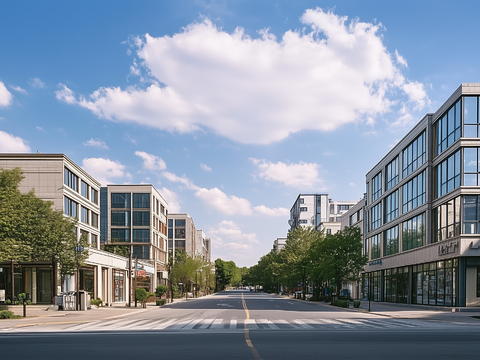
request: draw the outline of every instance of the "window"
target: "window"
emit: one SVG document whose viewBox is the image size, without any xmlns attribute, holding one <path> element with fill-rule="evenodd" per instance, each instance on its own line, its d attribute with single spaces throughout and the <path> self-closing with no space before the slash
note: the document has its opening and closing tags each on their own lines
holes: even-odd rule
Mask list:
<svg viewBox="0 0 480 360">
<path fill-rule="evenodd" d="M 173 239 L 173 228 L 169 228 L 168 231 L 168 237 L 169 239 Z"/>
<path fill-rule="evenodd" d="M 149 226 L 150 224 L 149 220 L 150 218 L 150 212 L 148 211 L 134 211 L 133 214 L 133 226 Z"/>
<path fill-rule="evenodd" d="M 150 208 L 150 194 L 146 193 L 141 194 L 143 193 L 135 194 L 134 192 L 133 197 L 133 208 Z"/>
<path fill-rule="evenodd" d="M 130 226 L 130 211 L 112 211 L 111 214 L 111 225 L 114 226 Z"/>
<path fill-rule="evenodd" d="M 457 103 L 450 108 L 442 117 L 438 119 L 434 126 L 434 130 L 436 141 L 435 154 L 439 155 L 449 147 L 457 140 L 461 137 L 461 118 L 460 114 L 461 110 L 461 102 L 457 100 Z"/>
<path fill-rule="evenodd" d="M 326 233 L 329 234 L 331 234 L 331 232 L 332 234 L 331 229 L 326 229 Z"/>
<path fill-rule="evenodd" d="M 168 227 L 173 227 L 173 219 L 168 219 Z"/>
<path fill-rule="evenodd" d="M 390 162 L 387 166 L 385 170 L 385 174 L 386 190 L 390 189 L 398 183 L 398 174 L 399 176 L 398 167 L 398 157 L 395 158 L 395 159 Z"/>
<path fill-rule="evenodd" d="M 477 272 L 476 289 L 477 294 L 476 296 L 477 298 L 480 297 L 480 267 L 477 267 Z"/>
<path fill-rule="evenodd" d="M 423 132 L 403 150 L 403 178 L 407 177 L 410 174 L 418 168 L 424 163 L 426 159 L 426 155 L 425 150 L 426 149 L 425 142 L 425 132 Z"/>
<path fill-rule="evenodd" d="M 67 168 L 64 168 L 64 184 L 68 186 L 75 191 L 79 192 L 78 191 L 78 177 L 72 172 Z"/>
<path fill-rule="evenodd" d="M 480 156 L 480 148 L 463 148 L 464 156 L 464 181 L 463 185 L 468 186 L 478 186 L 480 183 L 479 178 L 480 168 L 479 164 Z"/>
<path fill-rule="evenodd" d="M 304 204 L 304 198 L 300 198 L 300 200 L 299 198 L 300 204 Z"/>
<path fill-rule="evenodd" d="M 479 227 L 480 219 L 480 213 L 479 208 L 480 200 L 477 195 L 466 195 L 463 199 L 463 222 L 464 226 L 463 231 L 464 234 L 480 234 L 480 225 Z"/>
<path fill-rule="evenodd" d="M 307 211 L 307 207 L 300 207 L 300 212 L 306 212 Z"/>
<path fill-rule="evenodd" d="M 81 195 L 86 198 L 88 199 L 88 184 L 86 183 L 82 180 L 81 181 Z"/>
<path fill-rule="evenodd" d="M 368 258 L 369 256 L 369 239 L 365 239 L 364 242 L 364 256 L 365 254 Z"/>
<path fill-rule="evenodd" d="M 376 259 L 381 257 L 381 234 L 377 234 L 377 235 L 371 237 L 371 259 Z"/>
<path fill-rule="evenodd" d="M 180 227 L 185 227 L 185 219 L 177 219 L 176 218 L 175 223 L 176 228 L 177 226 Z"/>
<path fill-rule="evenodd" d="M 377 228 L 381 226 L 382 222 L 382 204 L 381 202 L 373 207 L 372 206 L 371 213 L 371 230 L 375 230 Z"/>
<path fill-rule="evenodd" d="M 370 202 L 370 190 L 371 182 L 367 182 L 366 187 L 366 204 L 367 206 Z"/>
<path fill-rule="evenodd" d="M 460 186 L 460 150 L 435 167 L 435 185 L 436 183 L 435 192 L 436 198 L 446 194 Z"/>
<path fill-rule="evenodd" d="M 433 242 L 441 241 L 455 236 L 460 235 L 460 210 L 461 198 L 457 197 L 438 207 L 433 210 Z"/>
<path fill-rule="evenodd" d="M 385 222 L 388 222 L 393 220 L 398 217 L 398 190 L 386 197 L 385 203 L 385 207 L 386 217 Z"/>
<path fill-rule="evenodd" d="M 123 302 L 125 298 L 124 299 L 125 287 L 125 274 L 123 271 L 115 270 L 114 268 L 113 272 L 114 280 L 114 301 L 117 302 Z"/>
<path fill-rule="evenodd" d="M 92 212 L 91 215 L 91 223 L 92 227 L 99 229 L 98 228 L 98 216 L 99 218 L 98 214 Z"/>
<path fill-rule="evenodd" d="M 140 245 L 135 245 L 137 246 L 133 246 L 133 257 L 137 258 L 138 259 L 149 259 L 150 257 L 150 246 Z"/>
<path fill-rule="evenodd" d="M 185 239 L 185 228 L 175 228 L 175 238 L 178 239 Z"/>
<path fill-rule="evenodd" d="M 399 249 L 399 241 L 398 226 L 395 226 L 385 231 L 384 240 L 384 256 L 386 256 L 398 253 Z"/>
<path fill-rule="evenodd" d="M 148 229 L 133 229 L 133 242 L 142 242 L 149 243 L 150 241 L 150 230 Z"/>
<path fill-rule="evenodd" d="M 88 218 L 88 209 L 87 209 L 82 206 L 81 207 L 81 214 L 80 221 L 87 224 L 89 223 Z"/>
<path fill-rule="evenodd" d="M 359 212 L 358 211 L 356 212 L 352 215 L 350 216 L 349 223 L 350 226 L 354 224 L 359 220 L 358 218 L 358 214 Z"/>
<path fill-rule="evenodd" d="M 372 180 L 372 202 L 373 202 L 381 196 L 382 190 L 382 176 L 381 172 L 375 176 Z"/>
<path fill-rule="evenodd" d="M 98 191 L 92 188 L 91 189 L 91 195 L 90 200 L 94 203 L 98 205 Z"/>
<path fill-rule="evenodd" d="M 112 193 L 111 196 L 111 208 L 120 208 L 129 209 L 130 207 L 130 194 L 128 193 Z"/>
<path fill-rule="evenodd" d="M 463 117 L 464 121 L 464 137 L 468 137 L 473 138 L 479 137 L 478 132 L 478 112 L 479 114 L 478 107 L 478 97 L 467 96 L 469 97 L 463 97 L 464 107 Z"/>
<path fill-rule="evenodd" d="M 299 224 L 307 224 L 308 222 L 308 220 L 304 219 L 300 219 L 299 222 Z"/>
<path fill-rule="evenodd" d="M 185 249 L 185 240 L 175 240 L 175 247 L 177 248 L 181 248 Z"/>
<path fill-rule="evenodd" d="M 425 245 L 425 212 L 415 217 L 406 221 L 402 225 L 402 251 L 406 251 L 412 249 Z"/>
<path fill-rule="evenodd" d="M 91 245 L 93 248 L 97 248 L 98 244 L 98 236 L 93 234 L 91 234 Z"/>
<path fill-rule="evenodd" d="M 349 205 L 337 205 L 337 214 L 340 210 L 341 211 L 349 210 Z"/>
<path fill-rule="evenodd" d="M 403 186 L 402 208 L 403 214 L 419 206 L 424 204 L 426 199 L 425 196 L 425 170 L 423 172 L 408 182 Z"/>
<path fill-rule="evenodd" d="M 64 197 L 64 214 L 72 217 L 77 218 L 77 203 L 70 199 L 66 197 Z"/>
<path fill-rule="evenodd" d="M 111 241 L 114 242 L 130 242 L 130 229 L 113 229 L 112 227 L 111 232 Z"/>
</svg>

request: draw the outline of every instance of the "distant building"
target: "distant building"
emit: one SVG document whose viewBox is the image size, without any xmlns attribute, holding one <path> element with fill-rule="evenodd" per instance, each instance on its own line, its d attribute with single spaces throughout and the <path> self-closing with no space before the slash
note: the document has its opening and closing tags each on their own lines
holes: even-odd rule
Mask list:
<svg viewBox="0 0 480 360">
<path fill-rule="evenodd" d="M 272 252 L 278 253 L 285 247 L 287 238 L 278 238 L 274 241 L 273 245 Z"/>
<path fill-rule="evenodd" d="M 290 211 L 290 221 L 289 219 L 290 231 L 300 226 L 307 227 L 312 227 L 317 230 L 325 230 L 325 232 L 333 234 L 340 230 L 340 221 L 342 214 L 349 210 L 351 206 L 355 205 L 357 201 L 334 201 L 328 198 L 328 194 L 299 194 Z"/>
<path fill-rule="evenodd" d="M 210 256 L 210 249 L 211 239 L 207 237 L 203 231 L 204 230 L 196 230 L 197 233 L 195 247 L 195 254 L 196 256 L 200 256 L 205 262 L 209 262 L 211 261 Z"/>
<path fill-rule="evenodd" d="M 176 252 L 179 250 L 184 250 L 190 257 L 195 257 L 196 253 L 195 249 L 196 247 L 196 243 L 197 233 L 194 221 L 188 213 L 170 213 L 168 217 L 168 240 L 169 248 L 174 258 Z"/>
</svg>

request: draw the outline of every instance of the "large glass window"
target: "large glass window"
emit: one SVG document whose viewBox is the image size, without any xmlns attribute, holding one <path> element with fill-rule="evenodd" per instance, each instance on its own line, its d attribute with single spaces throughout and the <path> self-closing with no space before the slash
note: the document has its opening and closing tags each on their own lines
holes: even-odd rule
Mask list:
<svg viewBox="0 0 480 360">
<path fill-rule="evenodd" d="M 403 150 L 403 178 L 407 177 L 410 174 L 418 168 L 424 163 L 426 159 L 425 132 L 423 132 Z"/>
<path fill-rule="evenodd" d="M 86 198 L 88 198 L 88 184 L 86 183 L 82 180 L 81 181 L 81 195 Z"/>
<path fill-rule="evenodd" d="M 111 214 L 111 225 L 114 226 L 130 226 L 130 211 L 112 211 Z"/>
<path fill-rule="evenodd" d="M 381 202 L 373 207 L 372 206 L 371 213 L 371 230 L 374 230 L 382 225 L 382 204 Z"/>
<path fill-rule="evenodd" d="M 149 219 L 150 221 L 150 212 L 148 211 L 134 211 L 133 214 L 133 226 L 149 226 L 150 224 Z"/>
<path fill-rule="evenodd" d="M 461 134 L 461 102 L 457 100 L 457 103 L 451 107 L 448 111 L 444 113 L 442 117 L 438 119 L 434 126 L 435 130 L 436 143 L 435 154 L 438 155 L 440 154 L 453 144 L 454 142 L 460 138 Z"/>
<path fill-rule="evenodd" d="M 372 180 L 372 202 L 379 198 L 381 196 L 382 192 L 382 174 L 381 172 L 375 176 Z"/>
<path fill-rule="evenodd" d="M 376 259 L 381 257 L 381 234 L 378 234 L 371 237 L 371 259 Z"/>
<path fill-rule="evenodd" d="M 385 231 L 384 238 L 384 256 L 395 254 L 399 252 L 399 235 L 398 226 L 395 226 Z"/>
<path fill-rule="evenodd" d="M 79 192 L 78 191 L 78 177 L 72 172 L 67 168 L 64 168 L 64 184 L 68 186 L 75 191 Z"/>
<path fill-rule="evenodd" d="M 134 246 L 133 247 L 133 255 L 135 258 L 142 259 L 149 259 L 150 257 L 150 246 L 140 245 L 136 245 Z"/>
<path fill-rule="evenodd" d="M 176 248 L 180 248 L 185 249 L 185 240 L 175 240 L 175 246 Z"/>
<path fill-rule="evenodd" d="M 463 97 L 464 105 L 464 137 L 474 138 L 479 137 L 478 130 L 478 125 L 479 121 L 478 116 L 478 97 L 469 96 L 467 97 Z"/>
<path fill-rule="evenodd" d="M 149 243 L 150 241 L 150 230 L 148 229 L 133 229 L 133 242 L 142 242 Z"/>
<path fill-rule="evenodd" d="M 463 185 L 468 186 L 479 186 L 480 182 L 480 168 L 479 164 L 480 156 L 480 148 L 463 148 L 464 159 L 464 181 Z"/>
<path fill-rule="evenodd" d="M 91 196 L 90 200 L 94 203 L 98 205 L 98 191 L 92 188 L 91 189 Z"/>
<path fill-rule="evenodd" d="M 134 193 L 133 196 L 133 208 L 150 208 L 150 194 L 146 193 Z"/>
<path fill-rule="evenodd" d="M 479 197 L 476 195 L 467 195 L 463 197 L 463 234 L 480 234 L 480 208 L 479 210 L 480 204 Z"/>
<path fill-rule="evenodd" d="M 454 154 L 449 157 L 441 163 L 435 167 L 435 194 L 437 198 L 455 189 L 460 186 L 460 150 Z"/>
<path fill-rule="evenodd" d="M 113 269 L 114 279 L 114 302 L 123 302 L 125 299 L 124 295 L 125 291 L 125 272 L 123 271 Z"/>
<path fill-rule="evenodd" d="M 130 207 L 130 193 L 112 193 L 111 196 L 111 208 L 118 208 L 129 209 Z"/>
<path fill-rule="evenodd" d="M 91 221 L 92 223 L 91 222 L 92 227 L 98 228 L 98 216 L 99 218 L 98 214 L 92 212 L 91 215 L 91 219 L 92 217 Z"/>
<path fill-rule="evenodd" d="M 406 221 L 402 225 L 402 251 L 404 251 L 416 248 L 425 245 L 425 212 L 415 217 Z"/>
<path fill-rule="evenodd" d="M 77 218 L 77 208 L 78 204 L 74 201 L 68 198 L 69 197 L 64 197 L 64 214 L 72 217 Z"/>
<path fill-rule="evenodd" d="M 408 182 L 403 186 L 403 191 L 402 204 L 403 214 L 425 203 L 425 171 L 424 171 Z"/>
<path fill-rule="evenodd" d="M 458 275 L 458 259 L 447 260 L 413 266 L 412 299 L 412 303 L 417 304 L 444 306 L 457 306 L 456 298 L 456 283 Z"/>
<path fill-rule="evenodd" d="M 175 222 L 175 226 L 178 227 L 185 227 L 185 219 L 176 219 Z"/>
<path fill-rule="evenodd" d="M 130 229 L 116 229 L 112 228 L 111 231 L 111 241 L 114 242 L 130 242 Z"/>
<path fill-rule="evenodd" d="M 81 214 L 80 221 L 87 224 L 89 223 L 88 218 L 88 209 L 84 208 L 86 207 L 81 206 Z"/>
<path fill-rule="evenodd" d="M 457 197 L 438 207 L 433 210 L 433 227 L 434 231 L 433 236 L 433 241 L 435 242 L 440 241 L 456 236 L 460 235 L 460 210 L 461 198 Z"/>
<path fill-rule="evenodd" d="M 185 228 L 175 228 L 175 238 L 178 239 L 185 239 Z"/>
<path fill-rule="evenodd" d="M 387 165 L 385 173 L 386 190 L 388 190 L 394 186 L 398 183 L 399 174 L 398 167 L 398 157 L 397 157 Z"/>
<path fill-rule="evenodd" d="M 385 213 L 386 217 L 385 222 L 388 222 L 393 220 L 398 217 L 398 190 L 386 197 L 385 204 Z"/>
</svg>

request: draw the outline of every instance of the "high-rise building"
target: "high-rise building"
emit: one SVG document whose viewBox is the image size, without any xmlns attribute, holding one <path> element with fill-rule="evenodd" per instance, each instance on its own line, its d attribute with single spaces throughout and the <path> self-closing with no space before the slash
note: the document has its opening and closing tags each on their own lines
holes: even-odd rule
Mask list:
<svg viewBox="0 0 480 360">
<path fill-rule="evenodd" d="M 168 246 L 174 258 L 176 251 L 181 250 L 185 251 L 190 257 L 195 257 L 196 253 L 195 250 L 197 233 L 193 219 L 186 213 L 168 214 Z"/>
<path fill-rule="evenodd" d="M 136 287 L 143 287 L 148 291 L 152 292 L 158 283 L 165 283 L 167 278 L 168 247 L 167 238 L 167 224 L 168 204 L 153 185 L 141 184 L 139 185 L 110 185 L 101 188 L 101 243 L 102 247 L 107 245 L 122 246 L 131 252 L 132 258 L 141 260 L 148 265 L 143 265 L 142 278 L 137 278 Z"/>
<path fill-rule="evenodd" d="M 370 259 L 365 268 L 363 287 L 364 297 L 376 301 L 419 304 L 434 306 L 480 306 L 480 298 L 480 132 L 479 104 L 480 94 L 480 84 L 466 84 L 461 85 L 445 103 L 434 113 L 428 114 L 366 174 L 366 204 L 364 220 L 364 251 Z"/>
</svg>

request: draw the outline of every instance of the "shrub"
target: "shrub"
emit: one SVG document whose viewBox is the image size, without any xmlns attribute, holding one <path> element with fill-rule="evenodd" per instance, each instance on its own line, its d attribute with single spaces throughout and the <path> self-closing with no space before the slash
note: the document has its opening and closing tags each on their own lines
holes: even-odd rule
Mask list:
<svg viewBox="0 0 480 360">
<path fill-rule="evenodd" d="M 1 310 L 3 311 L 0 311 L 0 319 L 12 319 L 19 318 L 22 316 L 14 315 L 15 314 L 11 311 L 5 310 Z"/>
<path fill-rule="evenodd" d="M 357 300 L 355 300 L 354 303 L 354 308 L 359 308 L 361 303 L 361 301 Z"/>
<path fill-rule="evenodd" d="M 8 299 L 4 302 L 6 306 L 7 305 L 11 305 L 11 303 L 12 303 L 10 299 Z"/>
<path fill-rule="evenodd" d="M 101 306 L 102 304 L 102 299 L 98 298 L 97 299 L 93 299 L 89 302 L 91 302 L 91 305 Z"/>
<path fill-rule="evenodd" d="M 348 308 L 348 301 L 346 300 L 339 299 L 335 299 L 333 305 L 336 306 L 344 308 Z"/>
<path fill-rule="evenodd" d="M 166 304 L 166 299 L 157 299 L 156 301 L 156 305 L 159 306 Z"/>
<path fill-rule="evenodd" d="M 168 291 L 168 287 L 165 285 L 159 284 L 156 289 L 155 293 L 156 297 L 160 298 Z"/>
<path fill-rule="evenodd" d="M 315 297 L 314 296 L 310 298 L 310 301 L 325 301 L 327 298 L 323 296 Z"/>
</svg>

